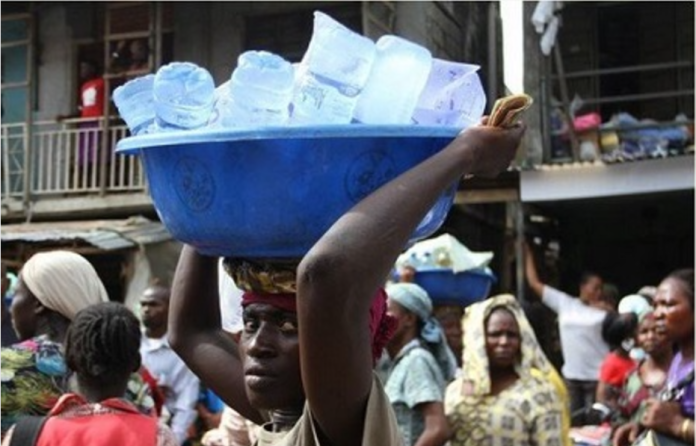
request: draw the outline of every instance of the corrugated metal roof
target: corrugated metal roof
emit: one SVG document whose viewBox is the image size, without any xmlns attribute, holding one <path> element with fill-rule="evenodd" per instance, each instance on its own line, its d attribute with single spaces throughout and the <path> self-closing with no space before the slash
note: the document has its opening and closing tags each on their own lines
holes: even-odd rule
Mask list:
<svg viewBox="0 0 696 446">
<path fill-rule="evenodd" d="M 0 232 L 0 242 L 16 242 L 21 241 L 31 243 L 69 241 L 74 240 L 82 240 L 94 246 L 108 251 L 134 247 L 138 245 L 156 243 L 172 239 L 171 235 L 160 222 L 154 222 L 142 217 L 134 217 L 124 220 L 99 220 L 64 222 L 45 222 L 9 225 L 2 225 Z"/>
</svg>

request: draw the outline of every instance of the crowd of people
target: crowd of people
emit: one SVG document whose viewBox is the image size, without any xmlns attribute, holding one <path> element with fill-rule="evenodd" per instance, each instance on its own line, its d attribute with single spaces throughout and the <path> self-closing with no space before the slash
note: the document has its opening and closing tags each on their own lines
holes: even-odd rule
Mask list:
<svg viewBox="0 0 696 446">
<path fill-rule="evenodd" d="M 666 277 L 651 295 L 628 295 L 615 306 L 603 297 L 603 280 L 597 273 L 581 277 L 578 298 L 543 283 L 530 246 L 525 257 L 527 284 L 557 316 L 564 362 L 560 375 L 543 351 L 517 297 L 507 294 L 491 297 L 462 309 L 457 331 L 450 317 L 439 321 L 428 292 L 405 277 L 388 285 L 384 282 L 410 235 L 441 193 L 462 175 L 491 176 L 507 168 L 525 130 L 520 124 L 506 129 L 481 125 L 468 129 L 437 154 L 378 189 L 337 220 L 303 258 L 281 260 L 226 258 L 221 262 L 184 245 L 172 284 L 153 284 L 144 291 L 135 312 L 110 300 L 97 272 L 82 255 L 60 250 L 35 254 L 21 268 L 9 313 L 18 341 L 2 348 L 2 445 L 94 446 L 103 444 L 184 445 L 197 441 L 206 446 L 252 445 L 275 446 L 347 445 L 470 446 L 570 445 L 570 425 L 588 422 L 587 413 L 599 403 L 608 411 L 601 421 L 612 425 L 608 441 L 617 446 L 663 437 L 686 444 L 694 442 L 694 288 L 693 269 L 677 270 Z M 229 303 L 223 281 L 239 288 L 238 302 Z M 233 311 L 242 321 L 225 324 L 226 313 Z"/>
</svg>

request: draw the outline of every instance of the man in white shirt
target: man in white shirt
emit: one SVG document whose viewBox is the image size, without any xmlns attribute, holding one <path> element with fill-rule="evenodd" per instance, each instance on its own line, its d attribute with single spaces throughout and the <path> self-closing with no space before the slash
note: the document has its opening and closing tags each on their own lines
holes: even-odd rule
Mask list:
<svg viewBox="0 0 696 446">
<path fill-rule="evenodd" d="M 168 313 L 170 290 L 164 286 L 155 285 L 146 289 L 140 299 L 141 319 L 144 329 L 140 351 L 143 363 L 158 381 L 159 386 L 163 389 L 165 397 L 164 407 L 170 416 L 169 423 L 179 443 L 184 444 L 188 436 L 188 429 L 197 417 L 196 404 L 198 400 L 200 388 L 199 380 L 171 348 L 166 337 L 168 321 Z"/>
<path fill-rule="evenodd" d="M 525 268 L 528 284 L 545 305 L 557 313 L 561 345 L 564 361 L 562 372 L 571 401 L 570 406 L 571 413 L 590 406 L 594 403 L 601 364 L 609 351 L 609 347 L 604 340 L 601 333 L 604 319 L 611 308 L 602 298 L 602 279 L 598 274 L 585 273 L 580 280 L 580 296 L 576 298 L 547 285 L 539 280 L 533 255 L 530 249 L 526 246 Z"/>
</svg>

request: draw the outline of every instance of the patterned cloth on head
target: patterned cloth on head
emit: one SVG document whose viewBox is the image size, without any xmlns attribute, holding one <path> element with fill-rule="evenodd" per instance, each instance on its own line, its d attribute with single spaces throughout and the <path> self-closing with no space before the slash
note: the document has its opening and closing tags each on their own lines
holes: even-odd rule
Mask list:
<svg viewBox="0 0 696 446">
<path fill-rule="evenodd" d="M 21 270 L 20 277 L 24 283 L 41 304 L 49 309 L 58 312 L 71 321 L 77 312 L 91 305 L 109 301 L 106 290 L 95 269 L 85 258 L 78 254 L 68 251 L 52 251 L 34 254 L 24 265 Z"/>
<path fill-rule="evenodd" d="M 296 279 L 296 270 L 300 260 L 298 259 L 280 259 L 268 260 L 258 259 L 252 260 L 237 258 L 224 258 L 223 262 L 223 266 L 225 270 L 231 277 L 238 288 L 244 291 L 261 293 L 266 294 L 293 294 L 297 292 Z"/>
<path fill-rule="evenodd" d="M 432 314 L 432 302 L 426 291 L 418 285 L 413 283 L 398 283 L 389 285 L 387 289 L 388 298 L 394 301 L 417 316 L 423 324 L 419 337 L 428 344 L 429 349 L 437 361 L 442 371 L 443 377 L 447 383 L 454 378 L 457 370 L 456 358 L 449 347 L 444 331 L 436 318 Z"/>
<path fill-rule="evenodd" d="M 491 446 L 519 446 L 536 445 L 559 446 L 564 444 L 562 421 L 563 406 L 556 390 L 545 378 L 532 373 L 533 368 L 545 375 L 553 369 L 538 345 L 535 335 L 518 302 L 510 294 L 493 297 L 468 307 L 463 321 L 464 335 L 464 347 L 462 377 L 458 378 L 447 387 L 445 398 L 445 411 L 454 433 L 451 446 L 471 446 L 485 444 Z M 495 395 L 491 394 L 491 382 L 487 352 L 485 324 L 490 314 L 500 306 L 513 313 L 520 331 L 520 359 L 515 368 L 518 378 L 512 385 Z"/>
</svg>

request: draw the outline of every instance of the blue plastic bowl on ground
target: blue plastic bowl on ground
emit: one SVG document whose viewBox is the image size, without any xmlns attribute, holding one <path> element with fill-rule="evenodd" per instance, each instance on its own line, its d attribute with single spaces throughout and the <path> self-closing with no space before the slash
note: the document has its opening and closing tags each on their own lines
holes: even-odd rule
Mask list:
<svg viewBox="0 0 696 446">
<path fill-rule="evenodd" d="M 449 304 L 464 306 L 486 299 L 490 292 L 491 287 L 497 280 L 494 275 L 483 270 L 468 270 L 454 274 L 451 269 L 429 269 L 416 271 L 414 281 L 427 291 L 434 305 Z"/>
<path fill-rule="evenodd" d="M 318 127 L 279 127 L 248 130 L 181 131 L 125 138 L 116 145 L 118 154 L 140 154 L 147 177 L 150 193 L 159 216 L 174 238 L 191 245 L 206 255 L 260 258 L 302 257 L 336 220 L 360 200 L 385 183 L 443 149 L 460 131 L 451 127 L 334 125 Z M 457 184 L 453 184 L 439 199 L 415 231 L 410 242 L 427 237 L 440 227 L 452 205 Z"/>
</svg>

